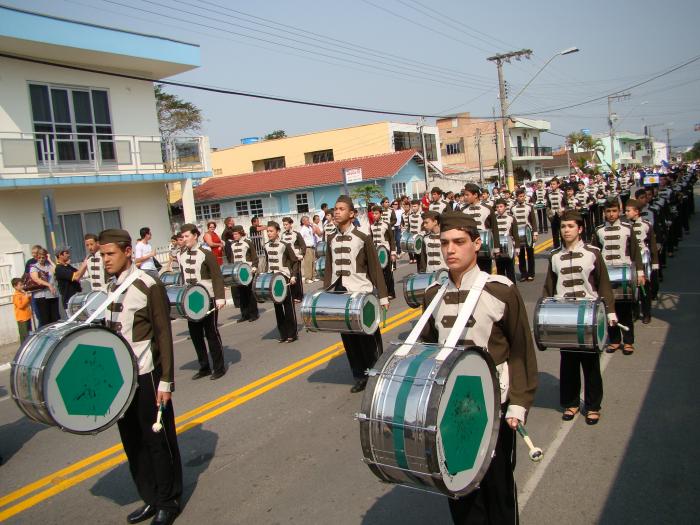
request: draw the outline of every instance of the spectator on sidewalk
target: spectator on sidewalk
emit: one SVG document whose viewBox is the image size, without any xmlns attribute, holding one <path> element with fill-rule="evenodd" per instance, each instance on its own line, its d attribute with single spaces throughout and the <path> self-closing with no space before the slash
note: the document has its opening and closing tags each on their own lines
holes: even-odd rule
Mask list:
<svg viewBox="0 0 700 525">
<path fill-rule="evenodd" d="M 159 279 L 158 271 L 155 262 L 155 252 L 149 242 L 152 237 L 151 229 L 147 227 L 140 228 L 140 238 L 135 247 L 134 248 L 134 262 L 138 268 L 144 271 L 155 279 Z"/>
<path fill-rule="evenodd" d="M 301 216 L 301 223 L 300 232 L 305 244 L 305 250 L 302 262 L 302 269 L 303 277 L 306 283 L 313 283 L 314 275 L 315 249 L 316 240 L 313 227 L 308 216 Z"/>
<path fill-rule="evenodd" d="M 55 286 L 55 282 L 54 267 L 48 259 L 48 252 L 42 248 L 38 253 L 37 262 L 30 269 L 30 278 L 37 284 L 43 287 L 33 292 L 33 298 L 36 302 L 37 308 L 36 312 L 40 328 L 48 324 L 58 321 L 60 317 L 57 293 Z"/>
<path fill-rule="evenodd" d="M 56 265 L 55 272 L 56 284 L 64 310 L 67 308 L 67 304 L 71 297 L 82 290 L 80 280 L 87 269 L 87 261 L 83 261 L 78 270 L 70 264 L 71 260 L 70 249 L 67 247 L 61 247 L 56 252 Z"/>
<path fill-rule="evenodd" d="M 15 290 L 12 298 L 15 318 L 17 322 L 20 340 L 20 344 L 24 342 L 31 330 L 31 320 L 32 314 L 30 304 L 32 295 L 24 291 L 21 278 L 13 278 L 11 281 L 12 286 Z"/>
</svg>

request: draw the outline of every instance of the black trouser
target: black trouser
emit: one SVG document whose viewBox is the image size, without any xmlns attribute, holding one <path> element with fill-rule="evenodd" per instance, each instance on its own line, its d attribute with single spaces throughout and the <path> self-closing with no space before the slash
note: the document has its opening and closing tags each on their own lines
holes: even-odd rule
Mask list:
<svg viewBox="0 0 700 525">
<path fill-rule="evenodd" d="M 296 281 L 294 285 L 290 285 L 290 290 L 292 297 L 292 299 L 301 301 L 303 299 L 304 291 L 303 293 L 302 275 L 300 270 L 293 276 L 296 277 Z"/>
<path fill-rule="evenodd" d="M 505 421 L 506 406 L 503 406 L 495 453 L 478 489 L 458 499 L 448 499 L 449 506 L 453 521 L 456 525 L 471 524 L 517 524 L 519 520 L 516 487 L 513 473 L 516 463 L 515 431 L 511 429 Z"/>
<path fill-rule="evenodd" d="M 618 321 L 630 329 L 628 331 L 624 331 L 617 326 L 611 326 L 608 328 L 609 334 L 609 342 L 612 344 L 617 344 L 621 343 L 628 344 L 634 344 L 634 330 L 633 307 L 633 303 L 630 301 L 615 301 L 615 311 Z"/>
<path fill-rule="evenodd" d="M 593 231 L 593 227 L 592 212 L 588 210 L 580 212 L 584 222 L 583 233 L 583 240 L 589 243 L 592 236 Z"/>
<path fill-rule="evenodd" d="M 519 252 L 519 269 L 522 278 L 531 277 L 535 277 L 535 260 L 534 247 L 521 244 Z"/>
<path fill-rule="evenodd" d="M 477 255 L 477 264 L 480 269 L 481 270 L 490 274 L 492 270 L 492 258 L 480 255 Z"/>
<path fill-rule="evenodd" d="M 292 299 L 292 294 L 288 293 L 285 299 L 282 303 L 274 303 L 274 307 L 276 320 L 280 337 L 280 339 L 284 340 L 297 337 L 297 325 L 295 308 Z"/>
<path fill-rule="evenodd" d="M 584 381 L 584 412 L 591 410 L 600 411 L 603 395 L 603 385 L 600 367 L 600 355 L 596 352 L 580 352 L 560 351 L 560 403 L 563 408 L 577 408 L 580 404 L 580 395 L 581 385 L 580 372 L 583 371 Z"/>
<path fill-rule="evenodd" d="M 498 275 L 503 275 L 515 283 L 515 276 L 514 261 L 511 257 L 505 256 L 498 256 L 495 258 L 496 262 L 496 266 Z"/>
<path fill-rule="evenodd" d="M 560 222 L 561 224 L 560 216 L 555 212 L 553 216 L 550 218 L 550 222 L 552 231 L 553 248 L 559 248 L 561 244 L 560 235 Z"/>
<path fill-rule="evenodd" d="M 648 278 L 644 285 L 645 286 L 638 286 L 639 299 L 639 303 L 641 307 L 641 311 L 642 317 L 651 317 L 652 283 Z"/>
<path fill-rule="evenodd" d="M 214 370 L 215 371 L 222 371 L 225 369 L 221 339 L 218 328 L 218 310 L 215 310 L 199 322 L 188 321 L 188 327 L 191 339 L 196 351 L 200 371 Z M 207 344 L 211 355 L 212 363 L 210 368 L 207 352 Z"/>
<path fill-rule="evenodd" d="M 240 309 L 242 319 L 256 319 L 259 315 L 258 305 L 253 295 L 252 288 L 252 283 L 246 286 L 239 286 L 235 285 L 231 286 L 232 296 L 236 295 L 238 298 L 238 304 L 236 304 Z"/>
<path fill-rule="evenodd" d="M 622 210 L 624 210 L 626 206 L 627 201 L 630 199 L 630 193 L 628 192 L 622 192 L 621 194 L 620 192 L 620 197 L 622 204 Z"/>
<path fill-rule="evenodd" d="M 58 298 L 37 298 L 36 300 L 37 309 L 36 313 L 39 325 L 38 329 L 46 325 L 57 321 L 60 319 Z"/>
<path fill-rule="evenodd" d="M 537 213 L 538 229 L 538 233 L 544 233 L 548 232 L 547 208 L 536 208 Z"/>
<path fill-rule="evenodd" d="M 387 292 L 389 297 L 394 297 L 396 296 L 394 279 L 392 267 L 393 263 L 390 258 L 387 265 L 383 270 L 383 274 L 386 286 L 387 286 Z"/>
<path fill-rule="evenodd" d="M 173 405 L 169 402 L 163 410 L 162 421 L 163 431 L 156 433 L 151 430 L 157 416 L 156 391 L 161 375 L 155 370 L 138 376 L 138 386 L 133 399 L 123 418 L 118 420 L 118 426 L 124 450 L 128 459 L 130 471 L 140 497 L 147 504 L 159 509 L 179 511 L 183 480 L 181 460 L 176 435 Z"/>
<path fill-rule="evenodd" d="M 231 285 L 231 290 L 232 300 L 235 307 L 239 308 L 241 307 L 240 300 L 240 296 L 239 287 L 235 285 Z"/>
</svg>

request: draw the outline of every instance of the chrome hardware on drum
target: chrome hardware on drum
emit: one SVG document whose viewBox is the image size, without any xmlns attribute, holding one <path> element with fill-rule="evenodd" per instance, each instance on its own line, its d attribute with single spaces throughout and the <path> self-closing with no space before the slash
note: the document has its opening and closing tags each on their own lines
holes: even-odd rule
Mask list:
<svg viewBox="0 0 700 525">
<path fill-rule="evenodd" d="M 315 256 L 318 258 L 323 257 L 326 255 L 327 243 L 324 241 L 320 241 L 316 244 L 315 249 Z"/>
<path fill-rule="evenodd" d="M 403 292 L 405 301 L 410 308 L 418 308 L 422 306 L 427 288 L 436 282 L 443 284 L 449 275 L 447 269 L 441 269 L 435 272 L 419 273 L 412 274 L 406 277 L 403 284 Z"/>
<path fill-rule="evenodd" d="M 494 247 L 494 243 L 491 230 L 480 230 L 479 233 L 481 238 L 482 244 L 478 255 L 484 257 L 491 257 L 493 252 Z"/>
<path fill-rule="evenodd" d="M 257 302 L 261 303 L 270 301 L 279 304 L 285 301 L 288 291 L 288 281 L 285 275 L 280 272 L 269 272 L 256 275 L 253 281 L 253 293 Z"/>
<path fill-rule="evenodd" d="M 423 246 L 423 237 L 418 233 L 413 233 L 406 231 L 401 234 L 400 241 L 400 247 L 401 251 L 410 253 L 411 254 L 417 254 L 421 253 Z"/>
<path fill-rule="evenodd" d="M 515 255 L 515 249 L 514 242 L 513 238 L 509 235 L 500 236 L 500 246 L 501 250 L 500 253 L 500 257 L 508 258 L 512 259 Z"/>
<path fill-rule="evenodd" d="M 87 305 L 85 309 L 77 316 L 76 320 L 83 322 L 87 320 L 102 304 L 107 298 L 107 293 L 100 291 L 92 291 L 90 292 L 83 292 L 74 294 L 68 301 L 66 309 L 68 317 L 71 317 L 77 313 L 83 306 Z M 104 311 L 96 317 L 96 320 L 102 320 L 106 317 Z"/>
<path fill-rule="evenodd" d="M 230 264 L 225 264 L 221 266 L 221 270 L 225 287 L 234 285 L 239 286 L 247 286 L 252 282 L 254 274 L 252 267 L 250 264 L 243 262 L 238 262 Z"/>
<path fill-rule="evenodd" d="M 190 285 L 174 285 L 166 287 L 166 291 L 170 305 L 170 312 L 172 317 L 185 319 L 196 322 L 201 321 L 206 317 L 210 307 L 211 297 L 207 289 L 202 284 L 192 284 Z"/>
<path fill-rule="evenodd" d="M 374 294 L 359 292 L 351 293 L 319 291 L 304 295 L 301 307 L 301 314 L 304 325 L 311 332 L 329 332 L 373 334 L 379 326 L 381 307 L 378 300 Z"/>
<path fill-rule="evenodd" d="M 533 246 L 533 236 L 532 229 L 529 225 L 525 224 L 518 225 L 518 235 L 519 241 L 521 245 L 529 246 Z"/>
<path fill-rule="evenodd" d="M 385 352 L 370 373 L 358 418 L 360 425 L 360 436 L 364 459 L 373 473 L 382 481 L 410 486 L 455 497 L 466 495 L 476 489 L 487 470 L 494 452 L 499 429 L 501 395 L 494 363 L 488 352 L 478 347 L 456 348 L 442 361 L 435 359 L 443 348 L 439 345 L 415 343 L 406 355 Z"/>
<path fill-rule="evenodd" d="M 382 269 L 386 268 L 389 263 L 390 259 L 390 252 L 385 246 L 381 245 L 376 245 L 376 250 L 380 265 Z"/>
<path fill-rule="evenodd" d="M 315 272 L 318 277 L 322 279 L 325 276 L 326 258 L 325 256 L 321 256 L 315 261 L 314 266 Z"/>
<path fill-rule="evenodd" d="M 613 289 L 613 293 L 616 301 L 636 301 L 636 272 L 634 272 L 632 266 L 626 265 L 612 266 L 607 266 L 610 283 Z"/>
<path fill-rule="evenodd" d="M 31 419 L 76 434 L 95 434 L 108 428 L 118 420 L 130 405 L 137 385 L 137 365 L 131 348 L 124 338 L 110 330 L 101 326 L 71 322 L 49 325 L 29 336 L 16 354 L 11 369 L 11 386 L 12 396 L 20 410 Z"/>
<path fill-rule="evenodd" d="M 159 277 L 164 286 L 176 285 L 180 285 L 184 284 L 184 280 L 182 272 L 167 271 L 160 273 Z"/>
<path fill-rule="evenodd" d="M 540 350 L 550 349 L 589 352 L 602 352 L 606 345 L 608 337 L 606 309 L 601 299 L 540 298 L 536 305 L 533 321 L 535 343 Z"/>
</svg>

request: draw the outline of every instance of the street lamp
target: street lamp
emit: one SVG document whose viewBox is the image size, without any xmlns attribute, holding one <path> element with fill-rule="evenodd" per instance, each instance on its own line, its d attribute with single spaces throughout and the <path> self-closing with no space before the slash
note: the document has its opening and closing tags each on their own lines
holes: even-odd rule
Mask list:
<svg viewBox="0 0 700 525">
<path fill-rule="evenodd" d="M 508 104 L 508 110 L 515 101 L 525 90 L 540 74 L 553 60 L 559 56 L 563 56 L 575 53 L 581 50 L 577 47 L 571 47 L 564 50 L 558 52 L 553 55 L 535 74 L 516 95 Z"/>
</svg>

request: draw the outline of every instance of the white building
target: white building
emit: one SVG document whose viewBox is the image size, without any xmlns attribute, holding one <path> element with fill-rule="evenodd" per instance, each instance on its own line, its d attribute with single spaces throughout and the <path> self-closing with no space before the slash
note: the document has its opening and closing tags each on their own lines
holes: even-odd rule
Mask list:
<svg viewBox="0 0 700 525">
<path fill-rule="evenodd" d="M 153 245 L 167 245 L 171 231 L 165 187 L 165 182 L 181 181 L 185 190 L 185 205 L 188 216 L 194 218 L 192 180 L 210 176 L 206 137 L 181 138 L 165 145 L 160 139 L 152 81 L 114 76 L 116 74 L 157 80 L 199 67 L 199 46 L 157 37 L 51 17 L 0 6 L 0 53 L 14 57 L 0 57 L 0 345 L 18 339 L 12 312 L 10 278 L 21 275 L 32 244 L 40 244 L 52 249 L 59 245 L 70 245 L 77 260 L 84 256 L 83 235 L 111 227 L 124 227 L 136 238 L 141 227 L 148 226 L 153 230 Z"/>
<path fill-rule="evenodd" d="M 540 134 L 551 129 L 550 122 L 543 120 L 537 120 L 515 117 L 511 122 L 509 126 L 509 130 L 511 150 L 511 154 L 514 170 L 519 167 L 524 170 L 528 171 L 531 175 L 533 180 L 544 177 L 543 166 L 543 161 L 553 160 L 552 147 L 545 147 L 541 146 Z"/>
</svg>

